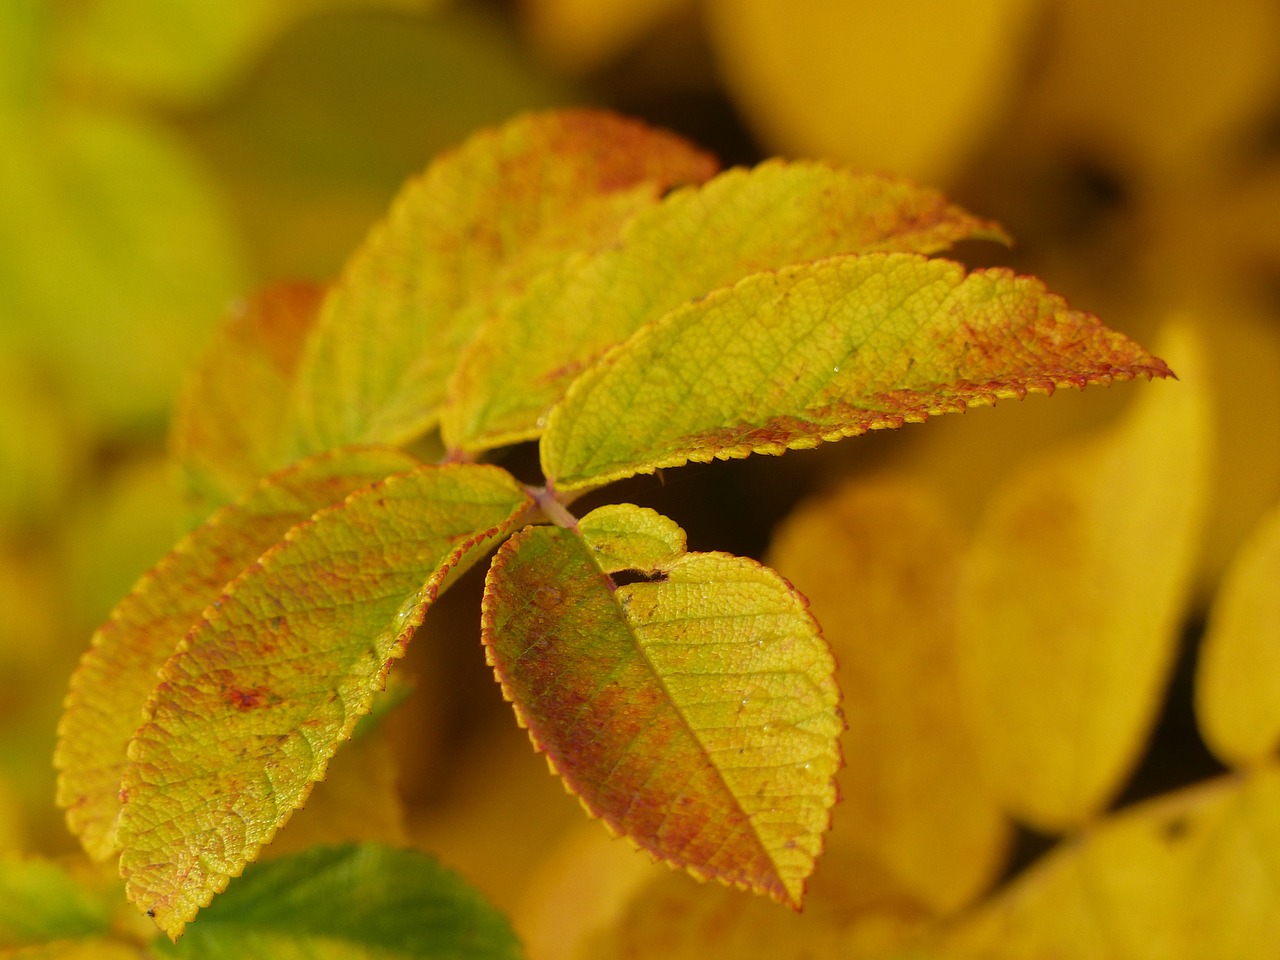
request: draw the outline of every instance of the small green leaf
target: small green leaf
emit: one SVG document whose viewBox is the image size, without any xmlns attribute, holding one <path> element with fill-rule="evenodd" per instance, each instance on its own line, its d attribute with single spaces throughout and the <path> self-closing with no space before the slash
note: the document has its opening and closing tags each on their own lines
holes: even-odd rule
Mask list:
<svg viewBox="0 0 1280 960">
<path fill-rule="evenodd" d="M 938 252 L 967 237 L 1004 238 L 997 227 L 947 203 L 939 193 L 898 180 L 820 164 L 771 161 L 751 170 L 732 169 L 699 188 L 677 191 L 656 207 L 640 212 L 616 243 L 585 259 L 572 260 L 532 284 L 527 295 L 506 304 L 485 323 L 463 357 L 450 385 L 450 404 L 443 421 L 447 445 L 475 451 L 538 436 L 548 411 L 582 370 L 607 349 L 674 308 L 753 273 L 841 253 L 884 251 Z"/>
<path fill-rule="evenodd" d="M 623 224 L 671 185 L 703 180 L 715 171 L 711 158 L 674 136 L 607 113 L 580 110 L 528 115 L 474 136 L 458 149 L 444 155 L 401 192 L 387 216 L 352 257 L 322 307 L 316 330 L 299 370 L 297 389 L 300 450 L 308 451 L 345 443 L 405 441 L 423 433 L 437 420 L 448 377 L 489 306 L 519 290 L 534 277 L 576 251 L 612 241 Z"/>
<path fill-rule="evenodd" d="M 778 574 L 750 560 L 717 553 L 673 555 L 652 566 L 646 562 L 655 524 L 652 512 L 626 506 L 611 508 L 607 549 L 597 552 L 591 542 L 592 520 L 580 534 L 563 528 L 528 527 L 501 547 L 487 577 L 482 629 L 488 657 L 521 725 L 588 810 L 657 856 L 701 878 L 715 878 L 798 907 L 829 821 L 841 728 L 832 658 L 802 600 Z M 608 566 L 625 566 L 657 579 L 618 586 L 600 566 L 598 552 L 611 557 Z M 634 543 L 642 547 L 629 559 L 616 552 Z M 629 514 L 633 536 L 622 534 Z"/>
<path fill-rule="evenodd" d="M 129 749 L 130 764 L 123 777 L 118 837 L 127 895 L 173 937 L 250 861 L 322 778 L 331 756 L 365 713 L 436 595 L 514 523 L 532 502 L 524 488 L 504 471 L 487 465 L 426 466 L 376 482 L 298 525 L 226 588 L 164 666 Z"/>
<path fill-rule="evenodd" d="M 157 943 L 157 954 L 201 960 L 240 960 L 245 957 L 305 956 L 315 960 L 516 960 L 524 955 L 508 921 L 462 879 L 425 854 L 370 844 L 313 848 L 301 854 L 251 866 L 176 944 Z"/>
<path fill-rule="evenodd" d="M 412 456 L 390 449 L 339 450 L 302 462 L 265 479 L 235 505 L 220 510 L 183 540 L 133 587 L 94 636 L 72 679 L 60 727 L 54 762 L 60 772 L 56 801 L 67 810 L 67 821 L 92 857 L 102 860 L 119 850 L 115 837 L 119 787 L 127 761 L 126 746 L 141 721 L 141 711 L 155 685 L 157 671 L 174 652 L 184 633 L 218 597 L 224 586 L 296 524 L 362 486 L 417 465 Z"/>
<path fill-rule="evenodd" d="M 966 277 L 960 264 L 907 254 L 841 256 L 752 277 L 671 313 L 642 330 L 582 375 L 550 416 L 541 449 L 544 473 L 560 491 L 584 488 L 663 467 L 800 448 L 981 405 L 1060 387 L 1170 374 L 1165 364 L 1088 314 L 1072 311 L 1037 280 L 1000 269 L 978 270 Z"/>
</svg>

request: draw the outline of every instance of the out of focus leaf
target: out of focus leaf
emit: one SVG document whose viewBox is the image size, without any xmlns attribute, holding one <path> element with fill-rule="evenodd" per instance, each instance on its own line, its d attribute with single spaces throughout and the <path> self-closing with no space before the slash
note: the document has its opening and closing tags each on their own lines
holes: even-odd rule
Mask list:
<svg viewBox="0 0 1280 960">
<path fill-rule="evenodd" d="M 523 8 L 529 35 L 535 47 L 558 68 L 574 72 L 585 72 L 599 67 L 669 16 L 692 5 L 692 0 L 631 0 L 625 3 L 601 3 L 596 0 L 525 0 Z"/>
<path fill-rule="evenodd" d="M 54 940 L 78 938 L 108 933 L 114 896 L 92 889 L 75 873 L 51 861 L 7 855 L 0 857 L 0 950 Z"/>
<path fill-rule="evenodd" d="M 204 176 L 180 143 L 157 128 L 124 117 L 67 109 L 18 124 L 0 114 L 0 132 L 7 147 L 0 156 L 0 258 L 6 276 L 0 287 L 0 341 L 17 347 L 59 373 L 64 386 L 103 422 L 131 427 L 160 417 L 201 339 L 230 296 L 243 285 L 239 252 L 226 219 Z"/>
<path fill-rule="evenodd" d="M 715 878 L 799 906 L 828 822 L 839 755 L 836 739 L 841 727 L 829 653 L 800 597 L 774 572 L 742 557 L 683 553 L 683 545 L 654 563 L 654 514 L 636 506 L 608 507 L 609 549 L 593 551 L 591 514 L 579 530 L 528 527 L 501 547 L 487 577 L 482 629 L 488 658 L 531 739 L 590 812 L 656 855 L 702 878 Z M 609 574 L 634 568 L 656 580 L 618 585 Z"/>
<path fill-rule="evenodd" d="M 60 771 L 57 802 L 67 810 L 68 823 L 94 858 L 102 859 L 117 851 L 115 832 L 119 805 L 118 791 L 126 763 L 126 746 L 138 727 L 142 709 L 156 682 L 157 671 L 176 649 L 185 632 L 234 577 L 283 536 L 288 529 L 357 488 L 415 465 L 415 460 L 397 451 L 373 449 L 323 455 L 266 479 L 237 504 L 220 511 L 185 539 L 135 586 L 96 633 L 72 680 L 59 733 L 55 764 Z"/>
<path fill-rule="evenodd" d="M 1212 957 L 1260 960 L 1274 956 L 1280 937 L 1280 846 L 1280 773 L 1273 766 L 1166 795 L 1104 821 L 1046 857 L 956 931 L 939 952 L 949 960 L 1013 960 L 1051 956 L 1058 960 L 1171 960 Z"/>
<path fill-rule="evenodd" d="M 1168 334 L 1167 350 L 1184 380 L 1144 392 L 1123 422 L 1086 442 L 1062 447 L 1022 468 L 994 493 L 965 566 L 961 592 L 961 661 L 966 699 L 993 789 L 1012 814 L 1041 830 L 1059 830 L 1088 820 L 1109 801 L 1136 759 L 1155 716 L 1173 656 L 1195 561 L 1208 484 L 1208 386 L 1195 340 L 1181 327 Z"/>
<path fill-rule="evenodd" d="M 81 457 L 79 432 L 72 422 L 52 375 L 41 375 L 0 346 L 0 531 L 51 521 L 68 493 Z"/>
<path fill-rule="evenodd" d="M 304 957 L 322 960 L 518 960 L 524 955 L 506 919 L 460 878 L 424 854 L 372 844 L 314 848 L 290 857 L 253 865 L 177 944 L 158 943 L 156 954 L 204 960 L 240 960 L 245 957 Z"/>
<path fill-rule="evenodd" d="M 276 285 L 259 292 L 250 302 L 238 306 L 222 325 L 215 340 L 191 374 L 175 409 L 170 446 L 198 496 L 219 505 L 240 495 L 261 477 L 286 465 L 291 458 L 291 439 L 285 430 L 294 374 L 305 338 L 310 331 L 325 290 L 317 284 L 297 283 Z"/>
<path fill-rule="evenodd" d="M 612 351 L 580 377 L 550 415 L 540 448 L 544 473 L 560 490 L 579 489 L 668 466 L 799 448 L 995 402 L 999 398 L 1115 380 L 1169 375 L 1164 363 L 1088 314 L 1072 311 L 1037 280 L 1001 270 L 980 270 L 966 275 L 959 264 L 907 254 L 834 257 L 772 273 L 757 274 L 670 313 Z"/>
<path fill-rule="evenodd" d="M 792 155 L 834 157 L 867 169 L 885 169 L 933 183 L 943 181 L 988 130 L 1003 103 L 1011 99 L 1025 41 L 1042 5 L 1038 0 L 976 0 L 959 5 L 920 0 L 806 0 L 783 4 L 772 0 L 711 0 L 707 6 L 714 46 L 726 83 L 751 124 L 776 151 Z"/>
<path fill-rule="evenodd" d="M 447 378 L 485 311 L 576 251 L 612 241 L 623 224 L 672 185 L 704 180 L 714 172 L 714 159 L 674 136 L 611 114 L 580 110 L 528 115 L 471 137 L 462 147 L 437 159 L 422 177 L 406 185 L 388 215 L 353 256 L 325 300 L 297 375 L 299 439 L 304 451 L 355 442 L 402 442 L 420 435 L 437 420 Z"/>
<path fill-rule="evenodd" d="M 792 514 L 775 536 L 769 561 L 804 591 L 834 653 L 848 728 L 841 741 L 847 763 L 838 780 L 841 801 L 833 811 L 832 849 L 848 848 L 875 863 L 899 888 L 939 913 L 950 913 L 974 898 L 993 879 L 1005 848 L 1007 828 L 1002 814 L 983 781 L 973 736 L 963 719 L 956 630 L 957 577 L 965 546 L 959 531 L 930 496 L 908 485 L 851 485 Z"/>
<path fill-rule="evenodd" d="M 170 105 L 188 104 L 208 99 L 228 84 L 279 34 L 294 22 L 329 9 L 366 6 L 416 13 L 437 6 L 440 0 L 221 0 L 213 4 L 203 0 L 87 0 L 62 9 L 62 71 L 75 83 L 113 91 Z"/>
<path fill-rule="evenodd" d="M 365 713 L 436 595 L 514 523 L 531 502 L 523 487 L 505 472 L 487 465 L 424 466 L 371 485 L 302 523 L 227 586 L 165 664 L 128 751 L 117 836 L 128 897 L 173 937 L 244 868 L 322 778 L 330 758 Z"/>
<path fill-rule="evenodd" d="M 487 321 L 464 354 L 450 385 L 450 403 L 443 422 L 446 444 L 473 451 L 538 436 L 549 409 L 586 366 L 647 323 L 717 288 L 729 286 L 748 274 L 841 253 L 881 251 L 938 252 L 967 237 L 1003 238 L 999 228 L 948 203 L 939 193 L 901 181 L 825 165 L 768 162 L 750 171 L 733 169 L 697 189 L 682 190 L 637 215 L 617 243 L 584 260 L 573 260 L 533 284 L 526 296 L 509 302 Z"/>
<path fill-rule="evenodd" d="M 1273 510 L 1230 568 L 1212 612 L 1209 628 L 1202 642 L 1196 681 L 1196 710 L 1203 736 L 1214 753 L 1226 763 L 1242 766 L 1268 757 L 1280 746 L 1280 544 L 1280 510 Z"/>
</svg>

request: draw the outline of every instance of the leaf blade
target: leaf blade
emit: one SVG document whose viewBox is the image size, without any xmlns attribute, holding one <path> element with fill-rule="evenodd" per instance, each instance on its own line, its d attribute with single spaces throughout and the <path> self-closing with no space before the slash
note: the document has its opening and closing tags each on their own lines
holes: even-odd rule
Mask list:
<svg viewBox="0 0 1280 960">
<path fill-rule="evenodd" d="M 257 853 L 321 778 L 334 751 L 365 712 L 436 594 L 494 538 L 504 534 L 531 502 L 523 487 L 504 471 L 484 465 L 423 466 L 369 486 L 291 529 L 286 537 L 226 588 L 162 670 L 143 722 L 130 744 L 120 817 L 121 871 L 129 897 L 173 937 Z"/>
<path fill-rule="evenodd" d="M 544 473 L 561 490 L 579 489 L 668 466 L 811 447 L 824 442 L 1036 392 L 1050 393 L 1057 387 L 1170 374 L 1165 364 L 1087 314 L 1074 311 L 1036 280 L 996 268 L 966 274 L 958 264 L 904 253 L 838 257 L 751 277 L 672 313 L 643 329 L 583 374 L 550 414 L 541 449 Z"/>
<path fill-rule="evenodd" d="M 821 845 L 834 795 L 839 719 L 831 658 L 801 600 L 778 575 L 751 561 L 722 554 L 685 554 L 659 567 L 662 581 L 614 587 L 581 537 L 561 528 L 530 527 L 515 536 L 498 552 L 486 583 L 482 633 L 490 663 L 533 741 L 589 811 L 657 856 L 703 879 L 714 878 L 798 906 Z"/>
<path fill-rule="evenodd" d="M 296 394 L 298 438 L 303 450 L 356 442 L 405 442 L 433 425 L 444 397 L 445 382 L 486 307 L 575 251 L 608 241 L 636 211 L 653 202 L 667 185 L 703 179 L 715 170 L 710 157 L 674 136 L 601 111 L 572 110 L 523 116 L 473 137 L 456 150 L 442 156 L 399 194 L 388 215 L 352 257 L 322 307 L 315 332 L 299 369 Z"/>
<path fill-rule="evenodd" d="M 506 305 L 486 322 L 464 353 L 450 384 L 450 401 L 442 421 L 448 446 L 476 451 L 538 436 L 547 413 L 580 371 L 603 352 L 676 307 L 756 272 L 837 254 L 888 250 L 936 253 L 965 238 L 1005 239 L 997 227 L 947 203 L 941 194 L 897 180 L 818 163 L 784 163 L 772 160 L 750 170 L 733 169 L 694 189 L 680 190 L 637 216 L 616 243 L 539 280 L 525 296 Z"/>
<path fill-rule="evenodd" d="M 417 464 L 411 456 L 386 448 L 328 452 L 269 476 L 236 504 L 222 509 L 180 542 L 113 610 L 109 620 L 96 632 L 71 681 L 54 758 L 59 774 L 56 802 L 67 811 L 68 824 L 94 859 L 103 859 L 119 851 L 115 836 L 120 781 L 127 764 L 126 747 L 138 726 L 158 670 L 172 654 L 180 639 L 227 583 L 296 524 L 359 487 Z"/>
</svg>

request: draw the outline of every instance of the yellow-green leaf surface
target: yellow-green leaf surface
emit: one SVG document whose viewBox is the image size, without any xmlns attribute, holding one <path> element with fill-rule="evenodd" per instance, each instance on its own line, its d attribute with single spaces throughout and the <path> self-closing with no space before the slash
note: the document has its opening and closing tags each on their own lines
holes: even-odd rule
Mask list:
<svg viewBox="0 0 1280 960">
<path fill-rule="evenodd" d="M 1183 380 L 1143 389 L 1128 415 L 1103 434 L 1059 448 L 1019 469 L 994 495 L 977 532 L 962 577 L 960 620 L 965 698 L 993 789 L 1012 814 L 1044 832 L 1080 824 L 1099 811 L 1123 782 L 1156 715 L 1178 639 L 1207 496 L 1208 418 L 1206 374 L 1195 344 L 1184 329 L 1167 336 L 1166 348 Z"/>
<path fill-rule="evenodd" d="M 841 801 L 834 811 L 830 855 L 840 849 L 869 860 L 901 890 L 939 914 L 952 912 L 978 895 L 1000 869 L 1009 827 L 982 779 L 974 737 L 963 720 L 956 631 L 957 575 L 966 544 L 955 524 L 924 490 L 904 484 L 857 484 L 803 506 L 781 526 L 768 561 L 804 591 L 835 655 L 848 728 L 841 741 L 847 763 L 838 780 Z"/>
<path fill-rule="evenodd" d="M 355 442 L 400 442 L 422 433 L 436 421 L 447 378 L 488 308 L 573 252 L 612 241 L 623 224 L 672 185 L 704 180 L 714 172 L 714 161 L 679 138 L 608 113 L 578 110 L 527 115 L 477 135 L 439 159 L 401 192 L 388 215 L 352 257 L 321 308 L 316 330 L 299 370 L 297 392 L 302 450 Z"/>
<path fill-rule="evenodd" d="M 236 497 L 261 477 L 287 464 L 292 440 L 285 432 L 294 373 L 306 337 L 313 325 L 324 291 L 322 286 L 303 282 L 271 286 L 235 308 L 190 376 L 174 412 L 170 445 L 198 496 L 220 504 Z"/>
<path fill-rule="evenodd" d="M 888 251 L 936 253 L 967 237 L 1003 238 L 997 227 L 950 204 L 939 193 L 898 180 L 821 164 L 770 161 L 752 170 L 734 169 L 698 188 L 679 191 L 635 218 L 617 243 L 584 260 L 572 260 L 532 285 L 527 295 L 504 305 L 478 333 L 450 384 L 450 403 L 443 421 L 447 445 L 476 450 L 534 437 L 540 432 L 547 412 L 581 371 L 607 349 L 677 307 L 756 272 L 841 253 Z"/>
<path fill-rule="evenodd" d="M 0 957 L 6 949 L 50 941 L 93 936 L 108 933 L 114 896 L 105 896 L 99 885 L 90 884 L 62 865 L 51 861 L 15 856 L 2 856 L 0 860 Z"/>
<path fill-rule="evenodd" d="M 482 465 L 423 466 L 368 486 L 300 524 L 224 589 L 163 668 L 139 729 L 130 744 L 118 831 L 127 896 L 173 936 L 251 860 L 323 776 L 330 757 L 366 712 L 435 596 L 494 539 L 507 531 L 531 502 L 523 487 L 503 470 Z"/>
<path fill-rule="evenodd" d="M 994 268 L 966 274 L 960 264 L 908 254 L 837 257 L 751 277 L 675 311 L 638 332 L 579 378 L 550 416 L 542 442 L 543 472 L 561 490 L 583 488 L 667 466 L 800 448 L 1013 397 L 1068 386 L 1169 374 L 1163 362 L 1087 314 L 1071 310 L 1037 280 Z"/>
<path fill-rule="evenodd" d="M 1274 753 L 1280 742 L 1280 510 L 1273 510 L 1230 568 L 1214 606 L 1199 657 L 1196 681 L 1196 711 L 1204 739 L 1216 755 L 1228 764 L 1243 765 Z"/>
<path fill-rule="evenodd" d="M 715 878 L 798 906 L 821 846 L 835 792 L 840 720 L 831 656 L 802 600 L 778 574 L 750 560 L 717 553 L 689 554 L 681 549 L 654 564 L 653 531 L 674 526 L 641 507 L 611 508 L 605 525 L 589 514 L 579 530 L 530 526 L 503 545 L 488 574 L 482 632 L 490 662 L 531 739 L 590 812 L 655 855 L 702 878 Z M 596 557 L 608 555 L 607 568 L 633 568 L 655 580 L 618 585 Z M 608 547 L 592 549 L 593 530 L 608 527 Z"/>
<path fill-rule="evenodd" d="M 1032 957 L 1051 957 L 1055 960 L 1204 960 L 1229 957 L 1235 960 L 1261 960 L 1275 956 L 1280 934 L 1280 773 L 1271 766 L 1152 800 L 1106 820 L 1054 851 L 953 933 L 938 954 L 948 960 L 1021 960 Z"/>
<path fill-rule="evenodd" d="M 98 630 L 73 677 L 60 726 L 55 764 L 61 772 L 56 799 L 67 811 L 67 821 L 92 857 L 102 859 L 117 851 L 115 833 L 121 777 L 126 765 L 126 746 L 141 722 L 141 711 L 155 685 L 157 672 L 205 608 L 217 599 L 223 587 L 296 524 L 355 490 L 390 474 L 417 466 L 412 457 L 394 450 L 371 448 L 320 455 L 268 478 L 236 504 L 221 510 L 179 543 L 154 569 L 144 575 Z"/>
</svg>

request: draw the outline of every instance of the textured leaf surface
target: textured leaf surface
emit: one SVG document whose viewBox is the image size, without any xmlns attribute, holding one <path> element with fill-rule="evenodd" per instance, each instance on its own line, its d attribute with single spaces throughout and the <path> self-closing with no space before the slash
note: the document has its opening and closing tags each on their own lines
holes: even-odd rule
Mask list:
<svg viewBox="0 0 1280 960">
<path fill-rule="evenodd" d="M 443 421 L 448 445 L 479 449 L 537 436 L 548 411 L 578 374 L 604 351 L 680 305 L 752 273 L 836 254 L 881 251 L 937 252 L 966 237 L 1000 238 L 998 228 L 950 204 L 938 193 L 902 181 L 820 164 L 770 161 L 752 170 L 733 169 L 697 189 L 682 190 L 637 216 L 618 242 L 587 259 L 571 261 L 532 285 L 527 295 L 505 305 L 478 333 L 451 384 L 450 406 Z"/>
<path fill-rule="evenodd" d="M 997 269 L 965 273 L 959 264 L 907 254 L 838 257 L 752 277 L 673 312 L 637 333 L 578 379 L 550 417 L 542 442 L 543 473 L 561 490 L 586 487 L 662 467 L 799 448 L 1013 397 L 1112 380 L 1169 375 L 1165 364 L 1090 315 L 1071 310 L 1037 280 Z"/>
<path fill-rule="evenodd" d="M 406 185 L 385 220 L 354 255 L 322 307 L 316 331 L 297 376 L 302 449 L 370 441 L 401 442 L 419 434 L 436 422 L 447 378 L 488 307 L 573 252 L 612 240 L 624 223 L 673 184 L 704 180 L 714 172 L 714 161 L 676 137 L 610 114 L 582 110 L 528 115 L 470 138 L 462 147 L 439 158 L 421 178 Z"/>
<path fill-rule="evenodd" d="M 337 502 L 353 490 L 417 464 L 409 455 L 388 449 L 338 451 L 302 462 L 264 480 L 237 504 L 223 509 L 183 540 L 151 571 L 145 574 L 96 633 L 72 680 L 59 732 L 55 764 L 61 772 L 56 800 L 67 809 L 67 821 L 91 856 L 102 860 L 118 850 L 115 835 L 121 777 L 126 765 L 126 746 L 136 730 L 159 670 L 206 607 L 217 599 L 223 587 L 291 528 L 321 508 Z"/>
<path fill-rule="evenodd" d="M 123 780 L 119 835 L 128 896 L 173 936 L 251 860 L 324 774 L 329 758 L 369 707 L 432 600 L 454 574 L 474 560 L 491 539 L 505 532 L 530 502 L 523 488 L 503 470 L 484 466 L 423 467 L 379 481 L 293 528 L 286 537 L 227 587 L 163 668 L 142 725 L 129 746 L 130 763 Z"/>
<path fill-rule="evenodd" d="M 306 335 L 314 322 L 325 289 L 317 284 L 297 283 L 268 287 L 230 315 L 190 376 L 176 406 L 170 446 L 197 494 L 218 506 L 238 496 L 261 477 L 286 465 L 292 457 L 292 439 L 285 432 L 294 374 Z"/>
<path fill-rule="evenodd" d="M 978 895 L 999 870 L 1009 831 L 1002 813 L 983 780 L 974 736 L 964 720 L 958 661 L 956 572 L 964 556 L 964 541 L 956 526 L 924 490 L 902 484 L 857 484 L 804 506 L 785 522 L 775 538 L 768 560 L 803 590 L 833 650 L 848 728 L 841 741 L 847 763 L 838 780 L 841 803 L 835 808 L 828 858 L 841 849 L 871 862 L 901 890 L 939 914 L 952 912 Z"/>
<path fill-rule="evenodd" d="M 949 960 L 1022 960 L 1029 957 L 1052 957 L 1056 960 L 1177 960 L 1216 957 L 1257 960 L 1274 956 L 1280 937 L 1280 775 L 1273 765 L 1245 776 L 1228 778 L 1168 795 L 1110 818 L 1050 855 L 964 924 L 940 953 Z"/>
<path fill-rule="evenodd" d="M 660 857 L 702 878 L 716 878 L 797 906 L 822 842 L 835 792 L 840 722 L 831 656 L 802 600 L 780 576 L 752 561 L 722 554 L 681 554 L 639 570 L 658 579 L 618 586 L 602 568 L 589 541 L 594 521 L 588 516 L 581 534 L 562 528 L 529 527 L 501 547 L 487 578 L 482 631 L 490 662 L 535 744 L 591 813 Z M 609 554 L 617 558 L 623 514 L 629 514 L 638 539 L 648 546 L 655 514 L 637 507 L 612 508 Z"/>
<path fill-rule="evenodd" d="M 964 568 L 960 616 L 964 691 L 993 789 L 1014 815 L 1043 831 L 1059 830 L 1089 819 L 1108 802 L 1136 759 L 1155 716 L 1174 654 L 1207 496 L 1208 415 L 1204 368 L 1193 341 L 1179 332 L 1166 343 L 1184 380 L 1143 390 L 1134 407 L 1117 426 L 1085 442 L 1062 447 L 1020 469 L 993 496 Z"/>
<path fill-rule="evenodd" d="M 160 956 L 190 957 L 194 960 L 238 960 L 245 957 L 304 957 L 319 960 L 517 960 L 524 955 L 507 920 L 459 877 L 423 853 L 369 844 L 313 848 L 295 856 L 251 866 L 176 944 L 159 944 Z"/>
<path fill-rule="evenodd" d="M 1280 510 L 1273 510 L 1231 567 L 1220 590 L 1201 649 L 1196 678 L 1196 707 L 1199 724 L 1208 745 L 1226 764 L 1243 765 L 1274 753 L 1280 742 Z"/>
</svg>

